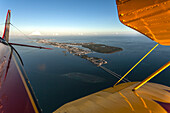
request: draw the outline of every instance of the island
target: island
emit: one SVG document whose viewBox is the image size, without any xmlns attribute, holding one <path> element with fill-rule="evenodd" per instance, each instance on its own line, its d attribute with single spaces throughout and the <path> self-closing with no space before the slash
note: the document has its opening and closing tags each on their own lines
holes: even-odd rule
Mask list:
<svg viewBox="0 0 170 113">
<path fill-rule="evenodd" d="M 87 56 L 87 54 L 95 52 L 107 54 L 115 53 L 116 52 L 121 51 L 124 49 L 117 47 L 109 46 L 102 44 L 96 44 L 92 42 L 86 43 L 64 43 L 54 42 L 47 39 L 41 39 L 36 41 L 38 43 L 42 43 L 50 45 L 53 45 L 54 47 L 63 48 L 61 49 L 66 49 L 69 53 L 74 55 L 79 56 L 84 59 L 85 59 L 98 66 L 100 66 L 104 64 L 107 64 L 107 61 L 101 58 L 93 57 L 91 57 Z M 85 48 L 87 49 L 82 49 Z"/>
<path fill-rule="evenodd" d="M 109 46 L 102 44 L 96 44 L 90 43 L 88 44 L 82 44 L 82 47 L 84 47 L 96 52 L 101 53 L 113 53 L 124 50 L 121 48 L 110 46 Z"/>
</svg>

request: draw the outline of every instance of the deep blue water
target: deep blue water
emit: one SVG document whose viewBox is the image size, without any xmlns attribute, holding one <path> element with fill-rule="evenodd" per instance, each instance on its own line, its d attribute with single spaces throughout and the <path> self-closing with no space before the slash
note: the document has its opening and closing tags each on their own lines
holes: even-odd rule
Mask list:
<svg viewBox="0 0 170 113">
<path fill-rule="evenodd" d="M 27 39 L 21 37 L 19 38 L 12 38 L 10 42 L 15 42 L 28 44 L 39 45 L 49 47 L 51 47 L 55 50 L 43 50 L 31 48 L 20 47 L 14 46 L 18 51 L 23 59 L 24 65 L 26 72 L 39 101 L 40 105 L 44 112 L 51 112 L 55 110 L 59 107 L 68 102 L 90 94 L 112 86 L 118 79 L 101 69 L 102 68 L 97 67 L 88 61 L 72 55 L 67 52 L 66 54 L 63 53 L 64 49 L 56 48 L 52 46 L 43 44 L 38 44 Z M 58 42 L 92 42 L 101 44 L 105 44 L 110 46 L 114 46 L 123 48 L 123 51 L 111 54 L 92 53 L 88 55 L 97 57 L 102 58 L 108 61 L 108 64 L 104 65 L 103 66 L 123 76 L 130 68 L 152 48 L 156 43 L 145 37 L 146 36 L 137 35 L 135 36 L 68 36 L 46 37 L 33 37 L 43 39 L 41 38 L 53 39 Z M 128 79 L 132 81 L 140 81 L 144 79 L 155 71 L 169 61 L 170 55 L 170 47 L 167 47 L 159 45 L 150 55 L 127 76 Z M 170 86 L 170 68 L 167 69 L 151 80 L 151 82 L 154 82 Z M 75 76 L 77 72 L 79 75 Z"/>
</svg>

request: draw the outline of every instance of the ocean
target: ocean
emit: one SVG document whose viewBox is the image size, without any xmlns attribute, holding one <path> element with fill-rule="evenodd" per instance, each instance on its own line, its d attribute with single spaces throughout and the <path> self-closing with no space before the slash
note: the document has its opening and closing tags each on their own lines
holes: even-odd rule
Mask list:
<svg viewBox="0 0 170 113">
<path fill-rule="evenodd" d="M 88 95 L 112 86 L 119 80 L 99 67 L 86 60 L 74 55 L 67 52 L 63 49 L 54 47 L 50 45 L 36 43 L 35 40 L 30 39 L 22 37 L 15 38 L 11 37 L 10 42 L 14 42 L 19 43 L 50 47 L 54 50 L 47 50 L 32 48 L 14 46 L 19 53 L 24 63 L 24 67 L 28 77 L 31 83 L 37 97 L 40 105 L 44 113 L 49 113 L 54 111 L 61 106 L 66 103 L 74 100 Z M 95 52 L 88 54 L 88 56 L 97 57 L 105 59 L 108 63 L 103 66 L 122 76 L 153 47 L 157 44 L 153 41 L 142 35 L 138 35 L 126 36 L 114 35 L 116 36 L 63 36 L 49 37 L 45 36 L 31 37 L 34 39 L 51 39 L 55 42 L 70 43 L 78 43 L 93 42 L 99 44 L 103 44 L 111 46 L 119 47 L 123 49 L 123 51 L 118 52 L 110 54 L 106 54 L 100 53 Z M 164 46 L 159 45 L 154 51 L 129 74 L 126 78 L 132 81 L 141 81 L 158 69 L 162 66 L 169 61 L 170 55 L 170 47 Z M 165 85 L 170 86 L 170 68 L 168 68 L 162 72 L 149 82 L 153 82 Z"/>
</svg>

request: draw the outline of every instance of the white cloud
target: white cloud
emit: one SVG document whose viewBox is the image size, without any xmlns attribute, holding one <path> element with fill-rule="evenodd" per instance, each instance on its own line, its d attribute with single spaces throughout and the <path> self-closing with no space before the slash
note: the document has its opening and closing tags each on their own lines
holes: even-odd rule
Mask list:
<svg viewBox="0 0 170 113">
<path fill-rule="evenodd" d="M 55 32 L 55 36 L 58 36 L 60 34 L 56 33 Z"/>
<path fill-rule="evenodd" d="M 42 34 L 38 31 L 35 31 L 33 32 L 29 35 L 39 36 Z"/>
<path fill-rule="evenodd" d="M 120 33 L 117 32 L 115 32 L 111 34 L 115 35 L 118 35 Z"/>
<path fill-rule="evenodd" d="M 58 33 L 52 33 L 50 34 L 49 35 L 57 36 L 61 34 Z"/>
<path fill-rule="evenodd" d="M 94 35 L 98 35 L 98 33 L 94 33 Z"/>
<path fill-rule="evenodd" d="M 77 34 L 83 36 L 85 34 L 83 33 L 79 33 Z"/>
</svg>

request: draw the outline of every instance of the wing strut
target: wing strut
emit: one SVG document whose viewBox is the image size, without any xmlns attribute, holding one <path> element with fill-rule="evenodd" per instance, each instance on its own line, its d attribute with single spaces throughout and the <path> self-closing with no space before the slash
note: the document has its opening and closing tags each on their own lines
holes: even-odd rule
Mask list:
<svg viewBox="0 0 170 113">
<path fill-rule="evenodd" d="M 10 22 L 11 14 L 11 10 L 8 10 L 6 18 L 5 26 L 4 31 L 2 38 L 8 42 L 9 40 L 9 36 Z"/>
<path fill-rule="evenodd" d="M 136 63 L 124 76 L 120 79 L 119 80 L 116 84 L 113 85 L 116 86 L 120 81 L 121 83 L 122 79 L 124 79 L 135 67 L 139 64 L 152 52 L 159 44 L 156 44 L 149 52 Z"/>
<path fill-rule="evenodd" d="M 131 90 L 134 91 L 138 89 L 150 80 L 157 75 L 170 66 L 170 61 L 156 71 L 148 77 L 135 87 Z"/>
</svg>

